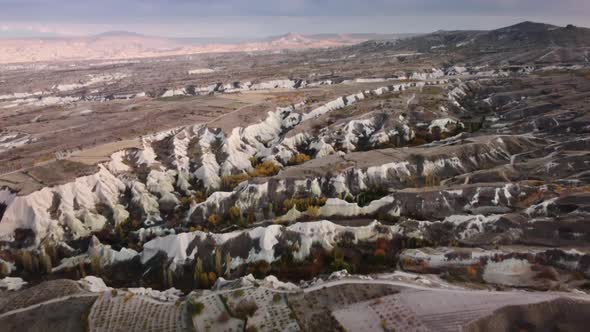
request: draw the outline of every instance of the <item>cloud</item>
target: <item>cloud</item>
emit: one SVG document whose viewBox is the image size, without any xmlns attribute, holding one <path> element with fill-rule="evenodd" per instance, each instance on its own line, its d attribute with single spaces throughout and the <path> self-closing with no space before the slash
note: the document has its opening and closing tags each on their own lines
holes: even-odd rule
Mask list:
<svg viewBox="0 0 590 332">
<path fill-rule="evenodd" d="M 499 16 L 538 15 L 577 15 L 590 14 L 590 1 L 584 0 L 408 0 L 235 0 L 86 0 L 0 0 L 0 19 L 22 19 L 40 21 L 98 22 L 143 21 L 150 19 L 161 21 L 188 20 L 214 16 L 298 16 L 303 17 L 336 16 L 401 16 L 405 15 L 424 16 L 459 15 Z"/>
</svg>

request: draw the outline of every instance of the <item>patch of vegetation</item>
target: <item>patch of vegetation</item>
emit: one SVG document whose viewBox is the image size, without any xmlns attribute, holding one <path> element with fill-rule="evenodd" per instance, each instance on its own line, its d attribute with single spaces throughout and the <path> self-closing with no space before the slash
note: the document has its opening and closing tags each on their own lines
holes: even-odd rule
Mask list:
<svg viewBox="0 0 590 332">
<path fill-rule="evenodd" d="M 233 206 L 228 210 L 230 220 L 234 223 L 237 223 L 241 222 L 242 216 L 241 211 L 237 206 Z"/>
<path fill-rule="evenodd" d="M 377 187 L 372 187 L 357 196 L 357 204 L 362 207 L 365 206 L 369 205 L 372 201 L 380 199 L 390 194 L 389 193 L 389 192 L 383 188 Z"/>
<path fill-rule="evenodd" d="M 320 208 L 319 206 L 311 205 L 313 206 L 309 206 L 306 210 L 308 216 L 312 218 L 316 218 L 319 217 L 320 213 Z"/>
<path fill-rule="evenodd" d="M 240 290 L 242 289 L 238 290 L 237 290 L 232 293 L 232 295 L 234 298 L 238 298 L 244 296 L 245 294 L 244 290 Z"/>
<path fill-rule="evenodd" d="M 213 227 L 219 224 L 222 220 L 221 216 L 220 216 L 216 214 L 213 214 L 209 216 L 207 220 L 208 224 Z"/>
<path fill-rule="evenodd" d="M 222 177 L 221 182 L 221 189 L 224 191 L 231 191 L 236 188 L 239 184 L 250 179 L 252 177 L 251 176 L 245 173 L 239 173 L 241 174 L 229 175 Z"/>
<path fill-rule="evenodd" d="M 205 307 L 205 306 L 203 303 L 199 302 L 193 302 L 189 300 L 188 302 L 187 300 L 187 306 L 188 310 L 191 314 L 193 317 L 198 315 L 201 314 Z"/>
<path fill-rule="evenodd" d="M 302 164 L 312 159 L 311 158 L 309 155 L 302 153 L 298 153 L 290 158 L 288 162 L 288 166 L 289 164 L 290 166 Z"/>
<path fill-rule="evenodd" d="M 254 301 L 250 300 L 246 300 L 244 299 L 238 303 L 235 309 L 235 316 L 239 318 L 240 319 L 245 320 L 249 317 L 252 317 L 257 310 L 258 310 L 258 306 Z"/>
<path fill-rule="evenodd" d="M 188 85 L 185 89 L 185 90 L 187 94 L 192 96 L 196 95 L 196 89 L 195 85 Z"/>
<path fill-rule="evenodd" d="M 257 262 L 252 264 L 247 267 L 247 273 L 249 274 L 253 274 L 256 278 L 261 279 L 262 279 L 269 275 L 269 274 L 271 270 L 271 264 L 265 261 L 259 261 Z"/>
<path fill-rule="evenodd" d="M 277 175 L 280 170 L 279 166 L 278 166 L 274 163 L 270 161 L 266 161 L 256 165 L 256 166 L 252 175 L 252 176 L 257 177 L 267 177 Z"/>
<path fill-rule="evenodd" d="M 190 196 L 182 197 L 180 199 L 180 206 L 184 208 L 188 209 L 193 202 L 197 204 L 205 201 L 205 197 L 203 193 L 201 191 L 197 191 L 196 193 Z"/>
<path fill-rule="evenodd" d="M 293 208 L 295 205 L 299 211 L 307 211 L 311 207 L 315 207 L 319 208 L 321 206 L 325 205 L 327 198 L 323 197 L 310 197 L 306 198 L 294 198 L 283 201 L 283 212 L 287 212 Z"/>
<path fill-rule="evenodd" d="M 256 157 L 257 156 L 253 156 L 249 158 L 250 163 L 253 168 L 254 168 L 261 163 L 261 162 L 260 158 Z"/>
<path fill-rule="evenodd" d="M 344 270 L 348 271 L 349 273 L 353 273 L 355 269 L 354 270 L 354 265 L 351 264 L 345 261 L 344 256 L 341 249 L 337 247 L 335 247 L 332 252 L 333 261 L 330 265 L 330 269 L 332 272 Z"/>
</svg>

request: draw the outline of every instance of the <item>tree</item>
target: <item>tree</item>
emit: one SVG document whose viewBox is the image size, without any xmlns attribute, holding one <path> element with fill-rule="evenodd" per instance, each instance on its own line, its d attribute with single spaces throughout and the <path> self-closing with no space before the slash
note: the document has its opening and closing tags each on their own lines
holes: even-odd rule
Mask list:
<svg viewBox="0 0 590 332">
<path fill-rule="evenodd" d="M 205 201 L 206 199 L 204 195 L 201 191 L 197 191 L 193 196 L 192 198 L 195 203 L 200 203 Z"/>
<path fill-rule="evenodd" d="M 11 273 L 11 269 L 9 265 L 4 263 L 1 263 L 0 266 L 0 278 L 6 277 L 7 276 Z"/>
<path fill-rule="evenodd" d="M 199 277 L 199 287 L 202 288 L 208 288 L 209 286 L 209 278 L 207 273 L 201 273 Z"/>
<path fill-rule="evenodd" d="M 241 213 L 240 209 L 236 206 L 232 206 L 229 210 L 229 214 L 230 220 L 234 223 L 239 223 L 241 220 Z"/>
<path fill-rule="evenodd" d="M 30 252 L 26 250 L 23 250 L 19 251 L 19 256 L 21 264 L 23 267 L 23 269 L 29 272 L 33 272 L 33 261 L 32 256 Z"/>
<path fill-rule="evenodd" d="M 197 257 L 194 274 L 193 276 L 195 281 L 196 281 L 198 286 L 199 286 L 200 277 L 201 277 L 203 270 L 202 261 L 200 257 Z"/>
<path fill-rule="evenodd" d="M 267 205 L 267 211 L 266 211 L 268 219 L 269 218 L 274 218 L 274 206 L 272 202 L 269 202 Z"/>
<path fill-rule="evenodd" d="M 57 251 L 54 245 L 48 242 L 45 242 L 44 244 L 44 248 L 45 252 L 50 257 L 52 262 L 54 261 L 58 261 L 58 256 Z"/>
<path fill-rule="evenodd" d="M 86 277 L 85 264 L 83 260 L 80 260 L 79 265 L 79 271 L 80 275 L 82 278 Z"/>
<path fill-rule="evenodd" d="M 196 90 L 194 85 L 188 85 L 185 90 L 188 95 L 192 95 L 192 96 L 196 95 Z"/>
<path fill-rule="evenodd" d="M 215 226 L 220 223 L 221 219 L 221 217 L 220 216 L 216 214 L 213 214 L 209 216 L 207 220 L 208 220 L 208 224 L 211 226 Z"/>
<path fill-rule="evenodd" d="M 231 273 L 231 263 L 232 259 L 229 252 L 228 251 L 225 257 L 225 277 L 228 279 Z"/>
<path fill-rule="evenodd" d="M 248 317 L 249 317 L 253 316 L 256 311 L 258 310 L 258 306 L 257 305 L 254 301 L 244 299 L 240 301 L 236 307 L 235 312 L 237 318 L 244 319 L 244 320 Z"/>
<path fill-rule="evenodd" d="M 92 255 L 91 258 L 91 272 L 96 275 L 98 275 L 101 273 L 102 267 L 101 261 L 99 256 L 95 255 Z"/>
<path fill-rule="evenodd" d="M 316 206 L 309 206 L 307 209 L 307 215 L 312 218 L 316 218 L 319 217 L 320 213 L 320 207 Z"/>
<path fill-rule="evenodd" d="M 208 281 L 208 286 L 210 286 L 214 284 L 217 279 L 217 274 L 214 272 L 209 272 L 207 273 L 206 273 Z"/>
<path fill-rule="evenodd" d="M 222 253 L 220 248 L 218 247 L 216 247 L 215 252 L 215 268 L 217 275 L 221 276 L 223 271 L 222 268 Z"/>
<path fill-rule="evenodd" d="M 199 315 L 204 310 L 205 306 L 203 303 L 199 302 L 193 302 L 192 300 L 188 300 L 187 303 L 188 309 L 191 314 L 193 317 Z"/>
<path fill-rule="evenodd" d="M 52 261 L 50 256 L 43 250 L 42 250 L 40 254 L 40 263 L 46 273 L 49 274 L 52 272 Z"/>
<path fill-rule="evenodd" d="M 164 264 L 162 266 L 162 274 L 163 282 L 164 286 L 168 288 L 172 288 L 174 283 L 174 279 L 173 274 L 171 269 Z"/>
</svg>

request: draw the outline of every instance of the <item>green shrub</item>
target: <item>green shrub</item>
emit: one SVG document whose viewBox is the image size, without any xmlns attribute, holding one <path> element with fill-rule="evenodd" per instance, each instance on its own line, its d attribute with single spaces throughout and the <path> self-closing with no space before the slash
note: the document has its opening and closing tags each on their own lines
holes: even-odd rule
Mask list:
<svg viewBox="0 0 590 332">
<path fill-rule="evenodd" d="M 188 302 L 187 300 L 187 305 L 188 309 L 192 316 L 196 316 L 200 314 L 201 314 L 205 307 L 205 306 L 203 303 L 199 302 L 193 302 L 189 300 Z"/>
</svg>

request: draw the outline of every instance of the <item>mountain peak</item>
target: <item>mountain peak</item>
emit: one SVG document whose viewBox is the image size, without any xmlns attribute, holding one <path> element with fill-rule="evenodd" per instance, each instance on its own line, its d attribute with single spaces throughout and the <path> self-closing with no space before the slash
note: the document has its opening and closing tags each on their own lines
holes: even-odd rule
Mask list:
<svg viewBox="0 0 590 332">
<path fill-rule="evenodd" d="M 552 25 L 548 24 L 529 21 L 525 21 L 520 23 L 519 23 L 506 27 L 498 29 L 497 31 L 501 31 L 506 32 L 510 31 L 531 32 L 541 32 L 551 30 L 559 27 Z"/>
<path fill-rule="evenodd" d="M 271 37 L 272 42 L 273 41 L 300 42 L 306 40 L 307 38 L 303 35 L 302 34 L 289 32 L 289 33 L 282 35 L 277 36 L 275 37 Z"/>
</svg>

